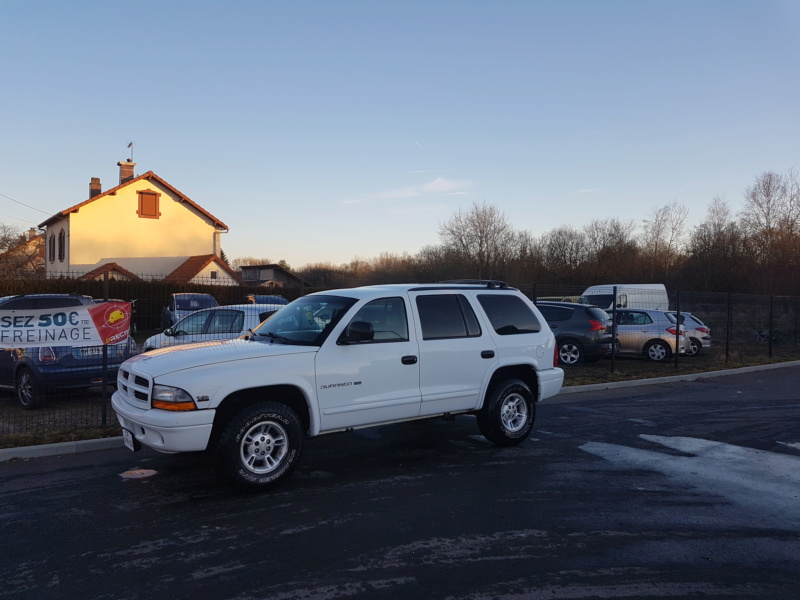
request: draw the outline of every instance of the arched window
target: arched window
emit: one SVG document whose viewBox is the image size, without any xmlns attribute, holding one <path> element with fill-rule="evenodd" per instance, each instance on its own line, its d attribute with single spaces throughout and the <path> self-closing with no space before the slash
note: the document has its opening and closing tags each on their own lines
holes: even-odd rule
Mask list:
<svg viewBox="0 0 800 600">
<path fill-rule="evenodd" d="M 66 235 L 63 228 L 59 231 L 58 238 L 58 258 L 62 263 L 65 259 L 66 251 Z"/>
</svg>

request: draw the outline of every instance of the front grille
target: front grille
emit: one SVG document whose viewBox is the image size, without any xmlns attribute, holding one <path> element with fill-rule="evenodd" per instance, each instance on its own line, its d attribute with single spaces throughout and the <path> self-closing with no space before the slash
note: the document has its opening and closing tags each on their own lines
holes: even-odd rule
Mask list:
<svg viewBox="0 0 800 600">
<path fill-rule="evenodd" d="M 132 404 L 149 406 L 150 402 L 150 397 L 151 381 L 146 377 L 132 373 L 124 368 L 120 368 L 118 374 L 118 391 Z"/>
</svg>

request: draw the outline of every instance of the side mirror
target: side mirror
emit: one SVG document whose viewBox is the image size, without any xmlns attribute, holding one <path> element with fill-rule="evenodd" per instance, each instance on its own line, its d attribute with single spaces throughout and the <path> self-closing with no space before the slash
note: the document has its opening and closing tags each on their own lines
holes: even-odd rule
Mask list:
<svg viewBox="0 0 800 600">
<path fill-rule="evenodd" d="M 374 332 L 371 322 L 353 321 L 349 325 L 346 331 L 345 343 L 355 343 L 374 340 Z"/>
<path fill-rule="evenodd" d="M 164 330 L 163 333 L 166 336 L 171 337 L 175 334 L 174 333 L 172 328 L 168 328 Z"/>
</svg>

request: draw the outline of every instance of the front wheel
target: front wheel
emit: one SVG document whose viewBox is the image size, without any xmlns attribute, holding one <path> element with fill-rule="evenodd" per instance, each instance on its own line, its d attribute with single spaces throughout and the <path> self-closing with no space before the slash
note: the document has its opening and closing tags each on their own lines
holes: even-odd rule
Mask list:
<svg viewBox="0 0 800 600">
<path fill-rule="evenodd" d="M 489 441 L 501 446 L 511 446 L 519 444 L 527 438 L 533 426 L 535 418 L 535 406 L 533 394 L 530 389 L 523 381 L 516 379 L 510 379 L 499 383 L 493 388 L 484 405 L 477 415 L 477 420 L 480 431 Z"/>
<path fill-rule="evenodd" d="M 651 360 L 655 362 L 662 362 L 670 358 L 671 354 L 671 350 L 668 344 L 663 341 L 659 340 L 648 343 L 645 349 L 645 355 Z"/>
<path fill-rule="evenodd" d="M 286 478 L 293 471 L 301 452 L 303 436 L 301 423 L 295 412 L 283 404 L 272 402 L 265 402 L 247 408 L 232 418 L 222 438 L 221 445 L 222 464 L 227 476 L 237 485 L 252 490 L 262 490 L 274 485 Z"/>
<path fill-rule="evenodd" d="M 31 370 L 26 367 L 21 367 L 17 372 L 15 384 L 15 390 L 19 401 L 23 409 L 28 410 L 36 409 L 42 405 L 44 400 L 39 384 Z"/>
</svg>

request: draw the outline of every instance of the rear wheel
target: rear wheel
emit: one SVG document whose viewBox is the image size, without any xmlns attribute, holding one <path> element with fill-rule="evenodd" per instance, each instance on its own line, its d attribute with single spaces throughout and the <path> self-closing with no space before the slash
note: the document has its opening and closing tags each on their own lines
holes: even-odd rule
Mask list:
<svg viewBox="0 0 800 600">
<path fill-rule="evenodd" d="M 286 478 L 293 470 L 301 453 L 303 434 L 301 423 L 295 412 L 285 405 L 274 402 L 265 402 L 247 408 L 232 418 L 222 438 L 221 451 L 223 466 L 227 476 L 237 485 L 252 490 L 262 490 L 274 485 Z"/>
<path fill-rule="evenodd" d="M 24 410 L 31 410 L 40 407 L 43 403 L 44 399 L 41 388 L 32 371 L 26 367 L 21 367 L 16 374 L 15 389 L 19 401 Z"/>
<path fill-rule="evenodd" d="M 519 444 L 527 438 L 533 426 L 535 419 L 535 406 L 533 394 L 530 389 L 523 381 L 516 379 L 508 379 L 497 384 L 491 391 L 483 407 L 477 415 L 478 426 L 482 434 L 490 441 L 501 446 L 511 446 Z"/>
<path fill-rule="evenodd" d="M 584 354 L 582 346 L 576 340 L 566 340 L 560 343 L 558 351 L 559 359 L 559 363 L 566 365 L 573 365 L 578 364 L 584 361 Z"/>
<path fill-rule="evenodd" d="M 648 343 L 645 347 L 644 354 L 651 360 L 655 362 L 662 362 L 669 359 L 672 353 L 668 344 L 661 340 L 656 340 Z"/>
<path fill-rule="evenodd" d="M 694 356 L 700 353 L 702 346 L 701 342 L 695 338 L 690 338 L 686 348 L 686 356 Z"/>
</svg>

